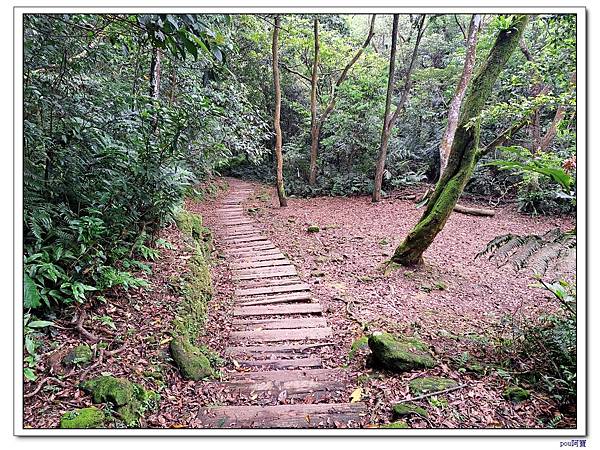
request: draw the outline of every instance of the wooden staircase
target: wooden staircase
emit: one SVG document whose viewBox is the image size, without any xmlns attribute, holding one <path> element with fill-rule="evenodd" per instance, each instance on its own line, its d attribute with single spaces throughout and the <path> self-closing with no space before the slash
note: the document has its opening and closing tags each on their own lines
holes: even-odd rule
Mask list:
<svg viewBox="0 0 600 450">
<path fill-rule="evenodd" d="M 232 328 L 225 354 L 231 360 L 235 370 L 227 375 L 221 383 L 226 390 L 251 401 L 252 405 L 233 404 L 203 409 L 199 418 L 205 428 L 292 428 L 359 427 L 366 412 L 363 403 L 348 403 L 353 385 L 346 382 L 345 370 L 335 368 L 323 368 L 323 357 L 335 343 L 332 329 L 328 327 L 320 304 L 312 298 L 309 285 L 301 281 L 295 268 L 281 251 L 263 235 L 254 220 L 245 214 L 243 204 L 253 191 L 248 184 L 233 179 L 230 194 L 223 200 L 218 213 L 218 225 L 215 230 L 216 242 L 227 256 L 236 286 Z"/>
</svg>

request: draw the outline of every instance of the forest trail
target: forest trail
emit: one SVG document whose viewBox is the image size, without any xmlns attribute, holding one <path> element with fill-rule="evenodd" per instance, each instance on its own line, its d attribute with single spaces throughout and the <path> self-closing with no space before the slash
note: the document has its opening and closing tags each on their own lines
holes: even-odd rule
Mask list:
<svg viewBox="0 0 600 450">
<path fill-rule="evenodd" d="M 221 428 L 282 428 L 345 427 L 358 425 L 366 412 L 362 402 L 349 403 L 341 369 L 324 368 L 320 353 L 332 346 L 334 337 L 324 318 L 321 305 L 312 298 L 310 286 L 302 282 L 295 268 L 281 251 L 262 234 L 255 221 L 245 213 L 243 204 L 253 191 L 251 185 L 237 180 L 230 180 L 230 194 L 219 204 L 215 240 L 226 255 L 236 284 L 232 328 L 225 353 L 232 359 L 238 371 L 228 375 L 222 382 L 224 389 L 257 403 L 251 406 L 234 404 L 207 409 L 200 419 L 204 427 Z"/>
</svg>

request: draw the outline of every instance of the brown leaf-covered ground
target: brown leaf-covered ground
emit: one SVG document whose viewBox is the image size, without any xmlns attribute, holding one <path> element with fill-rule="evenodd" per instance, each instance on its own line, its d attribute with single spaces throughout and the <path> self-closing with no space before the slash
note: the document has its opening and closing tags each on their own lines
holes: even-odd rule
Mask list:
<svg viewBox="0 0 600 450">
<path fill-rule="evenodd" d="M 573 226 L 568 218 L 529 217 L 518 213 L 513 205 L 499 207 L 494 217 L 476 217 L 454 213 L 426 254 L 423 268 L 397 270 L 386 276 L 381 267 L 421 214 L 412 200 L 402 200 L 404 192 L 373 205 L 368 197 L 290 199 L 288 208 L 278 208 L 271 189 L 255 183 L 256 191 L 248 205 L 258 209 L 251 212 L 269 238 L 289 256 L 324 308 L 326 320 L 335 331 L 337 345 L 325 364 L 330 367 L 348 366 L 350 377 L 362 391 L 362 399 L 369 407 L 368 424 L 374 426 L 391 421 L 390 410 L 394 402 L 409 398 L 408 380 L 421 375 L 438 375 L 452 378 L 467 386 L 444 395 L 417 402 L 428 410 L 428 417 L 413 416 L 406 421 L 414 428 L 521 428 L 544 427 L 559 413 L 558 405 L 544 393 L 534 388 L 531 399 L 516 405 L 501 398 L 508 376 L 490 368 L 514 357 L 510 370 L 518 371 L 519 360 L 510 344 L 513 327 L 557 308 L 554 303 L 542 290 L 531 286 L 533 279 L 524 272 L 516 273 L 510 266 L 499 268 L 485 259 L 474 257 L 493 238 L 504 233 L 542 233 L 558 226 L 565 230 Z M 79 380 L 106 372 L 125 377 L 161 392 L 160 410 L 147 415 L 143 427 L 198 427 L 196 416 L 201 407 L 226 403 L 234 396 L 212 382 L 188 382 L 181 378 L 168 357 L 169 326 L 181 297 L 177 287 L 192 251 L 174 226 L 164 229 L 161 237 L 174 245 L 175 249 L 160 248 L 161 258 L 150 264 L 153 273 L 144 275 L 153 288 L 113 292 L 88 311 L 84 327 L 111 344 L 101 357 L 97 352 L 94 365 L 60 376 L 52 366 L 52 357 L 84 340 L 65 316 L 55 321 L 60 327 L 44 338 L 38 380 L 25 385 L 26 395 L 41 387 L 37 393 L 25 399 L 25 427 L 56 428 L 62 413 L 92 403 L 77 387 Z M 367 332 L 383 330 L 417 336 L 432 346 L 441 363 L 437 368 L 398 375 L 373 370 L 368 366 L 368 350 L 360 348 L 352 359 L 348 355 L 352 343 Z M 217 249 L 212 272 L 215 295 L 211 301 L 206 329 L 198 341 L 220 352 L 226 344 L 231 315 L 233 287 L 227 265 Z M 214 212 L 221 194 L 215 200 L 185 202 L 188 209 L 202 214 L 208 227 L 215 225 Z M 575 417 L 562 411 L 563 417 L 556 427 L 575 427 Z M 480 374 L 464 369 L 475 361 L 488 368 Z M 114 319 L 115 331 L 95 318 L 107 315 Z M 307 233 L 307 225 L 319 225 L 320 233 Z M 232 370 L 230 361 L 222 370 Z"/>
</svg>

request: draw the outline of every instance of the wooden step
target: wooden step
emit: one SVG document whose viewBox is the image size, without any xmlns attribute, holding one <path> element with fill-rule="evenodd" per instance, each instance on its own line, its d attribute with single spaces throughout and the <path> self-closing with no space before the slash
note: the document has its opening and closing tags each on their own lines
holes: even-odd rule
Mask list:
<svg viewBox="0 0 600 450">
<path fill-rule="evenodd" d="M 353 426 L 358 425 L 366 412 L 365 405 L 358 403 L 323 403 L 265 406 L 228 406 L 212 408 L 200 411 L 199 418 L 204 427 L 221 428 L 300 428 L 327 427 L 331 428 Z"/>
<path fill-rule="evenodd" d="M 226 347 L 225 352 L 226 355 L 244 355 L 262 353 L 270 353 L 275 352 L 281 354 L 283 353 L 296 354 L 312 350 L 335 345 L 333 342 L 317 342 L 319 343 L 301 344 L 274 344 L 264 345 L 242 346 L 234 346 Z"/>
<path fill-rule="evenodd" d="M 305 395 L 313 393 L 327 393 L 346 390 L 346 386 L 339 381 L 334 380 L 316 381 L 304 379 L 300 380 L 276 381 L 272 380 L 255 382 L 240 381 L 226 382 L 220 384 L 227 389 L 236 391 L 245 395 L 250 395 L 258 393 L 269 393 L 276 398 L 280 392 L 285 391 L 288 398 L 294 396 Z"/>
<path fill-rule="evenodd" d="M 286 293 L 302 291 L 310 291 L 310 286 L 305 283 L 294 283 L 296 284 L 277 285 L 264 287 L 248 288 L 237 289 L 234 295 L 237 297 L 257 295 L 280 293 Z"/>
<path fill-rule="evenodd" d="M 234 269 L 234 273 L 237 275 L 253 274 L 258 273 L 281 272 L 282 271 L 292 271 L 296 274 L 296 267 L 288 262 L 289 263 L 286 265 L 281 265 L 270 267 L 244 268 L 238 269 Z"/>
<path fill-rule="evenodd" d="M 271 296 L 258 298 L 254 297 L 239 297 L 237 300 L 238 305 L 243 306 L 252 306 L 283 303 L 302 302 L 311 301 L 312 297 L 309 291 L 303 291 L 301 292 L 292 293 L 286 294 L 279 294 Z"/>
<path fill-rule="evenodd" d="M 268 250 L 275 250 L 276 248 L 274 244 L 269 242 L 262 244 L 247 244 L 242 247 L 226 247 L 226 252 L 232 255 L 241 255 L 255 253 L 259 251 Z M 277 249 L 278 253 L 280 251 Z"/>
<path fill-rule="evenodd" d="M 251 261 L 238 263 L 234 263 L 230 264 L 231 269 L 235 270 L 251 268 L 266 267 L 271 267 L 287 265 L 291 263 L 286 259 L 282 255 L 283 259 L 273 259 L 267 260 Z"/>
<path fill-rule="evenodd" d="M 332 328 L 324 327 L 326 328 L 307 328 L 285 329 L 252 330 L 248 331 L 231 331 L 228 339 L 232 342 L 270 342 L 293 341 L 316 340 L 332 337 Z"/>
<path fill-rule="evenodd" d="M 262 316 L 273 315 L 305 314 L 322 314 L 322 308 L 320 304 L 314 303 L 303 303 L 301 304 L 295 304 L 287 305 L 287 304 L 275 306 L 256 306 L 238 307 L 234 309 L 233 314 L 234 317 Z"/>
<path fill-rule="evenodd" d="M 250 247 L 261 246 L 267 244 L 273 245 L 266 237 L 258 235 L 258 236 L 249 237 L 245 238 L 241 238 L 225 242 L 226 246 L 230 249 L 236 249 L 244 247 Z"/>
<path fill-rule="evenodd" d="M 280 381 L 303 380 L 325 381 L 328 380 L 340 380 L 346 377 L 344 369 L 295 369 L 297 370 L 276 371 L 278 370 L 264 371 L 242 372 L 233 372 L 227 373 L 227 380 L 234 382 L 247 382 L 249 383 L 265 381 Z"/>
<path fill-rule="evenodd" d="M 282 329 L 307 328 L 328 327 L 325 319 L 316 317 L 316 318 L 308 317 L 310 318 L 296 318 L 274 319 L 233 319 L 232 325 L 238 330 L 243 331 L 243 330 L 270 329 Z"/>
<path fill-rule="evenodd" d="M 233 276 L 233 280 L 251 280 L 265 278 L 279 278 L 284 277 L 297 276 L 297 272 L 294 266 L 283 266 L 275 268 L 265 268 L 253 269 L 250 271 L 245 272 L 243 271 L 235 271 Z"/>
<path fill-rule="evenodd" d="M 236 255 L 235 261 L 240 263 L 244 262 L 267 261 L 281 259 L 286 259 L 285 255 L 282 254 L 280 250 L 276 249 L 271 250 L 252 253 L 245 255 Z"/>
<path fill-rule="evenodd" d="M 266 368 L 279 370 L 286 369 L 314 368 L 318 368 L 322 367 L 322 360 L 317 357 L 309 357 L 307 358 L 277 359 L 267 359 L 259 360 L 255 359 L 249 360 L 236 360 L 239 365 L 243 367 L 259 367 L 262 369 Z"/>
</svg>

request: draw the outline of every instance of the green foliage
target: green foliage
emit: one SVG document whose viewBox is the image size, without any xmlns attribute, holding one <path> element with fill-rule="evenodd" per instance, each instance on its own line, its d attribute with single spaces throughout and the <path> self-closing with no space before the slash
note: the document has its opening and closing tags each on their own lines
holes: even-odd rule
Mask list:
<svg viewBox="0 0 600 450">
<path fill-rule="evenodd" d="M 529 268 L 538 275 L 543 275 L 550 268 L 562 269 L 567 272 L 574 270 L 576 261 L 576 235 L 574 231 L 564 232 L 557 228 L 542 235 L 526 235 L 522 236 L 510 234 L 499 236 L 490 241 L 482 251 L 476 255 L 476 258 L 488 255 L 490 260 L 495 260 L 497 267 L 501 267 L 511 262 L 515 270 L 520 270 L 524 268 Z"/>
<path fill-rule="evenodd" d="M 206 16 L 161 14 L 125 15 L 62 14 L 58 15 L 29 14 L 24 17 L 24 307 L 29 308 L 48 308 L 84 302 L 99 290 L 117 287 L 134 288 L 146 284 L 126 269 L 150 270 L 137 259 L 154 260 L 160 256 L 154 244 L 158 229 L 171 221 L 188 189 L 197 181 L 208 177 L 234 157 L 255 158 L 264 151 L 263 141 L 267 126 L 249 99 L 249 91 L 227 68 L 227 55 L 236 53 L 231 36 L 234 28 L 230 17 L 221 15 Z M 153 48 L 161 49 L 162 73 L 159 100 L 149 98 L 149 69 Z"/>
</svg>

